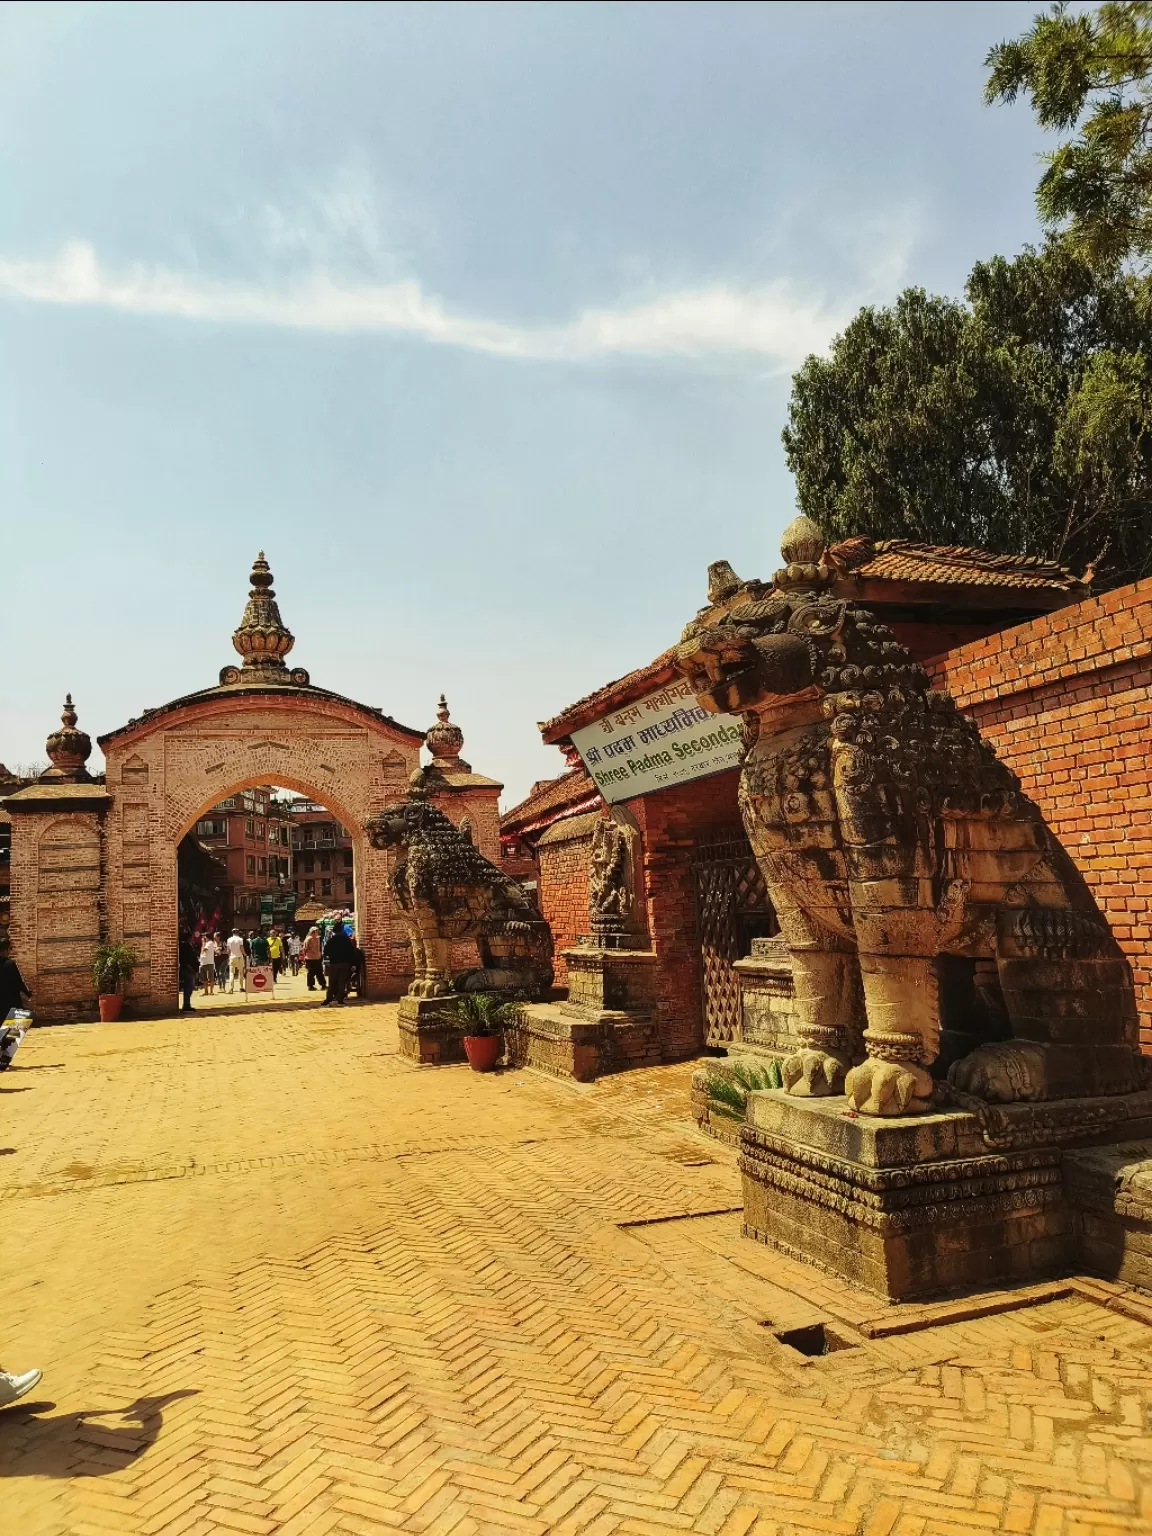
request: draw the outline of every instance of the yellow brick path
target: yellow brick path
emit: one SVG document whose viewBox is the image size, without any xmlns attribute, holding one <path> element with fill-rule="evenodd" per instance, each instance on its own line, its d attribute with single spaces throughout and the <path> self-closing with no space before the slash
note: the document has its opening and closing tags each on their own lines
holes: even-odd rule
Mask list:
<svg viewBox="0 0 1152 1536">
<path fill-rule="evenodd" d="M 955 1307 L 914 1314 L 888 1308 L 740 1237 L 734 1156 L 690 1127 L 687 1067 L 661 1068 L 581 1088 L 526 1072 L 481 1076 L 462 1068 L 417 1069 L 397 1056 L 394 1007 L 242 1009 L 229 1000 L 191 1019 L 35 1030 L 0 1083 L 0 1267 L 5 1305 L 0 1360 L 46 1370 L 36 1401 L 0 1412 L 0 1531 L 5 1536 L 199 1536 L 203 1533 L 592 1533 L 859 1533 L 863 1536 L 951 1536 L 1000 1530 L 1074 1536 L 1152 1530 L 1152 1312 L 1104 1287 L 1040 1289 L 1029 1307 L 957 1321 Z M 777 1331 L 824 1321 L 847 1347 L 810 1360 L 776 1340 Z"/>
</svg>

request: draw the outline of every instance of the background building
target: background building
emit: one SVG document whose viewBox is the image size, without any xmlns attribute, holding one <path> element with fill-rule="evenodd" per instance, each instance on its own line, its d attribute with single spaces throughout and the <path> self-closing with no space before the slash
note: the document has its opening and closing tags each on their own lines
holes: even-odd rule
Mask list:
<svg viewBox="0 0 1152 1536">
<path fill-rule="evenodd" d="M 219 923 L 247 927 L 292 923 L 296 903 L 292 867 L 292 798 L 270 786 L 259 786 L 224 799 L 196 823 L 195 836 L 198 842 L 224 865 Z"/>
</svg>

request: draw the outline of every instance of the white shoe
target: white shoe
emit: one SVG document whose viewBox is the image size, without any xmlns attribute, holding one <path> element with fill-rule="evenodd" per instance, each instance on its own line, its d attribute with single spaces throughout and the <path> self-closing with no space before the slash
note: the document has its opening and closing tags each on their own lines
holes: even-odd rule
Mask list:
<svg viewBox="0 0 1152 1536">
<path fill-rule="evenodd" d="M 0 1371 L 0 1407 L 7 1406 L 25 1395 L 39 1383 L 43 1373 L 38 1369 L 34 1369 L 19 1375 Z"/>
</svg>

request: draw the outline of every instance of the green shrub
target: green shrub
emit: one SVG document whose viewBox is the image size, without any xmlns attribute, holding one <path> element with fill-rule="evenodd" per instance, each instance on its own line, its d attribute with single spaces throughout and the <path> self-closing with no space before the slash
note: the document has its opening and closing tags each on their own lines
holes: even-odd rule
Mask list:
<svg viewBox="0 0 1152 1536">
<path fill-rule="evenodd" d="M 139 961 L 138 955 L 131 947 L 121 943 L 103 943 L 96 950 L 93 957 L 91 969 L 92 978 L 98 994 L 110 994 L 116 992 L 121 984 L 130 980 Z"/>
<path fill-rule="evenodd" d="M 458 993 L 445 1005 L 444 1019 L 462 1034 L 471 1037 L 499 1035 L 505 1026 L 514 1019 L 516 1004 L 492 993 Z"/>
<path fill-rule="evenodd" d="M 709 1074 L 707 1085 L 710 1113 L 736 1120 L 743 1120 L 746 1111 L 748 1094 L 755 1091 L 782 1087 L 782 1080 L 779 1063 L 772 1059 L 763 1069 L 737 1062 L 732 1065 L 732 1077 Z"/>
</svg>

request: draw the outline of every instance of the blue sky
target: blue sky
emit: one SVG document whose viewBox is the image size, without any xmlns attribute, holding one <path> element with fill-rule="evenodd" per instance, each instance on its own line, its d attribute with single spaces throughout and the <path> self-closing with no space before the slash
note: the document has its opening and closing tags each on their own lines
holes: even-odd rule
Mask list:
<svg viewBox="0 0 1152 1536">
<path fill-rule="evenodd" d="M 7 5 L 0 9 L 0 476 L 4 569 L 0 761 L 37 759 L 68 689 L 93 737 L 170 698 L 214 683 L 242 609 L 252 555 L 266 550 L 299 662 L 315 680 L 425 728 L 444 689 L 474 766 L 506 781 L 506 804 L 563 766 L 534 723 L 665 648 L 703 600 L 707 562 L 725 556 L 744 574 L 770 575 L 794 498 L 780 443 L 792 370 L 867 302 L 887 302 L 907 283 L 957 294 L 973 261 L 1037 239 L 1032 199 L 1041 142 L 1026 108 L 984 108 L 982 58 L 991 44 L 1026 28 L 1035 4 L 274 4 Z"/>
</svg>

